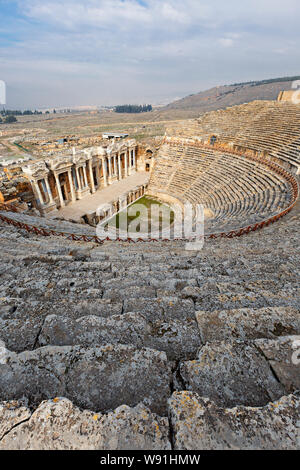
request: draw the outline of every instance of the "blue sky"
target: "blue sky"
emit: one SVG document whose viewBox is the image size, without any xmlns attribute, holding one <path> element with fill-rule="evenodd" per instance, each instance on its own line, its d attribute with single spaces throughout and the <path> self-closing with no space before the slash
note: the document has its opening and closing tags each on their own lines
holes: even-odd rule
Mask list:
<svg viewBox="0 0 300 470">
<path fill-rule="evenodd" d="M 35 107 L 85 105 L 110 105 L 123 103 L 166 102 L 220 84 L 300 74 L 299 29 L 300 1 L 294 0 L 155 0 L 0 0 L 0 79 L 7 81 L 7 107 Z"/>
</svg>

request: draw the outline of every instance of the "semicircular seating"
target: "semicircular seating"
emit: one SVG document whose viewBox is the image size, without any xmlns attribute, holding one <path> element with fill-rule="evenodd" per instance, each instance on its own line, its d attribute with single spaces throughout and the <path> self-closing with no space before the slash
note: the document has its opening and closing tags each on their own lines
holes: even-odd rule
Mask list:
<svg viewBox="0 0 300 470">
<path fill-rule="evenodd" d="M 196 119 L 178 123 L 168 128 L 168 135 L 196 138 L 209 142 L 212 136 L 216 137 L 216 142 L 233 147 L 250 150 L 267 154 L 278 163 L 295 173 L 299 172 L 300 162 L 300 105 L 287 102 L 263 101 L 254 101 L 249 103 L 206 113 Z"/>
<path fill-rule="evenodd" d="M 232 230 L 253 223 L 259 222 L 273 216 L 289 206 L 293 198 L 292 188 L 288 181 L 282 176 L 261 164 L 243 157 L 215 150 L 177 143 L 165 143 L 162 148 L 149 183 L 148 192 L 156 194 L 163 193 L 178 199 L 195 204 L 201 204 L 214 215 L 205 224 L 206 232 Z"/>
<path fill-rule="evenodd" d="M 197 120 L 189 121 L 168 129 L 165 141 L 161 148 L 149 182 L 148 190 L 150 194 L 163 194 L 184 202 L 203 205 L 213 215 L 205 224 L 206 233 L 229 231 L 260 222 L 274 216 L 290 206 L 296 196 L 288 177 L 275 169 L 278 164 L 291 174 L 296 173 L 300 162 L 300 107 L 292 104 L 271 102 L 255 102 L 205 114 Z M 212 134 L 218 139 L 210 146 Z M 274 163 L 272 168 L 267 162 Z"/>
</svg>

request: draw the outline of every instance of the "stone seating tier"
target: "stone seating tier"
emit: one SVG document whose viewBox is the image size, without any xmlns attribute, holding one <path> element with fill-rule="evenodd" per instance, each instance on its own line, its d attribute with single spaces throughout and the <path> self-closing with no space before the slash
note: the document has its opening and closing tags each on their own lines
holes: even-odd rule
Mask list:
<svg viewBox="0 0 300 470">
<path fill-rule="evenodd" d="M 293 192 L 291 186 L 283 176 L 258 161 L 252 160 L 239 155 L 199 146 L 177 141 L 166 141 L 162 147 L 151 175 L 148 191 L 154 194 L 163 194 L 194 204 L 201 204 L 212 212 L 212 217 L 206 221 L 205 228 L 206 233 L 223 231 L 225 226 L 231 230 L 264 220 L 279 213 L 290 205 L 293 199 Z"/>
<path fill-rule="evenodd" d="M 299 295 L 299 213 L 297 208 L 273 226 L 237 239 L 210 240 L 199 253 L 186 251 L 184 242 L 131 244 L 127 242 L 81 243 L 54 237 L 40 237 L 0 223 L 1 256 L 0 319 L 2 347 L 0 369 L 0 449 L 7 449 L 171 449 L 250 448 L 269 449 L 299 449 L 299 366 L 291 363 L 294 341 L 300 336 Z M 225 441 L 221 430 L 224 426 L 231 431 Z M 238 211 L 238 198 L 230 209 Z M 250 430 L 245 424 L 250 421 L 254 423 Z"/>
<path fill-rule="evenodd" d="M 300 144 L 299 140 L 300 124 L 300 106 L 292 103 L 267 101 L 255 101 L 249 103 L 203 114 L 200 118 L 179 123 L 168 128 L 167 135 L 172 136 L 197 138 L 208 142 L 213 135 L 217 138 L 216 142 L 245 149 L 250 149 L 256 152 L 263 152 L 295 172 L 299 170 L 300 160 Z"/>
</svg>

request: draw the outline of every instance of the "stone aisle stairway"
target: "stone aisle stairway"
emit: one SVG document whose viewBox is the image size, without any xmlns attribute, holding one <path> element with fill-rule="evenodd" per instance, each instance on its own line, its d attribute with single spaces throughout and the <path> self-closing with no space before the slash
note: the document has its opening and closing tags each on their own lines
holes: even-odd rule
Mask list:
<svg viewBox="0 0 300 470">
<path fill-rule="evenodd" d="M 53 237 L 41 238 L 0 224 L 1 257 L 0 314 L 0 401 L 0 449 L 18 448 L 67 449 L 71 448 L 114 449 L 291 448 L 300 448 L 299 410 L 300 406 L 300 366 L 295 359 L 295 345 L 300 338 L 299 285 L 299 209 L 295 208 L 286 218 L 262 230 L 237 239 L 208 241 L 200 252 L 187 252 L 183 242 L 125 244 L 107 241 L 102 245 L 69 241 Z"/>
</svg>

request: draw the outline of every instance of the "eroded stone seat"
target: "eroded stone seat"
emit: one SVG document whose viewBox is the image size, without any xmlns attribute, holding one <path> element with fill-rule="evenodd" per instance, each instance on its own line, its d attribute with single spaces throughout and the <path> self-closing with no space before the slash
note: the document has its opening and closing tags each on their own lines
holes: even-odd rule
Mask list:
<svg viewBox="0 0 300 470">
<path fill-rule="evenodd" d="M 230 409 L 219 407 L 212 401 L 207 398 L 202 398 L 196 393 L 186 391 L 174 393 L 169 403 L 171 421 L 174 432 L 174 449 L 179 450 L 225 450 L 288 450 L 299 449 L 300 445 L 299 411 L 300 407 L 300 395 L 290 395 L 282 398 L 263 407 L 254 408 L 241 406 Z"/>
<path fill-rule="evenodd" d="M 72 400 L 78 406 L 93 410 L 106 411 L 116 408 L 121 404 L 136 405 L 141 402 L 150 407 L 152 411 L 162 415 L 166 415 L 166 405 L 170 392 L 170 379 L 171 371 L 165 353 L 145 348 L 137 349 L 131 346 L 109 344 L 100 347 L 85 349 L 80 346 L 68 346 L 62 347 L 50 346 L 17 354 L 2 350 L 2 360 L 0 366 L 0 399 L 4 401 L 27 397 L 31 406 L 35 406 L 45 399 L 57 396 L 64 396 Z"/>
</svg>

